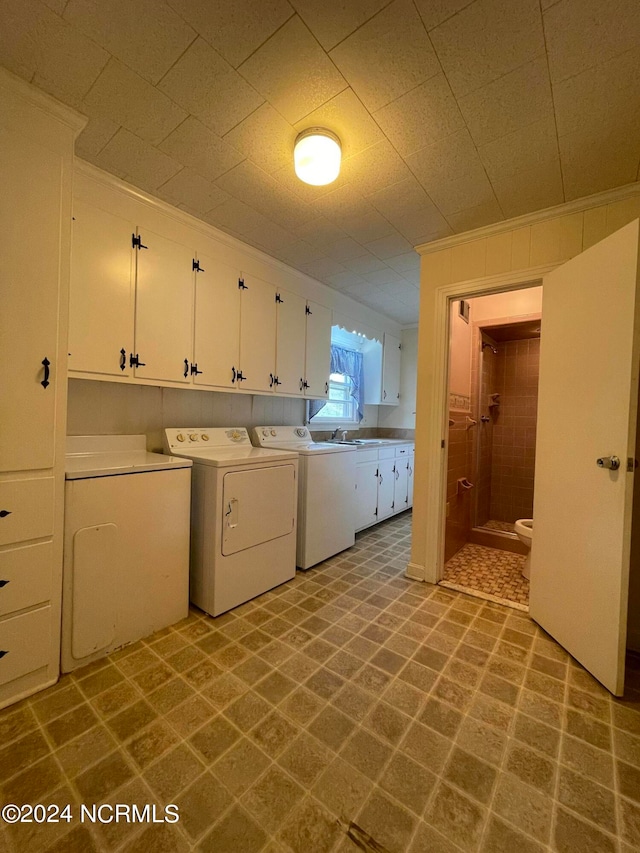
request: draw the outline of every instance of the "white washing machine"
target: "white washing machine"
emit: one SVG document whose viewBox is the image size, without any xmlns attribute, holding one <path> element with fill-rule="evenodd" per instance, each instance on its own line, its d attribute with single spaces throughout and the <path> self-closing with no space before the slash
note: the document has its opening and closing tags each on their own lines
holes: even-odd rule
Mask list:
<svg viewBox="0 0 640 853">
<path fill-rule="evenodd" d="M 64 561 L 61 664 L 65 673 L 179 621 L 188 615 L 190 487 L 191 460 L 146 452 L 146 436 L 68 436 L 66 457 Z"/>
<path fill-rule="evenodd" d="M 253 428 L 252 435 L 255 445 L 265 448 L 286 449 L 295 450 L 300 456 L 300 479 L 298 495 L 298 527 L 296 565 L 302 569 L 307 569 L 352 546 L 355 542 L 356 460 L 357 450 L 352 447 L 324 442 L 314 442 L 308 429 L 303 426 L 262 426 Z"/>
<path fill-rule="evenodd" d="M 164 444 L 166 453 L 188 457 L 193 461 L 191 530 L 190 600 L 207 613 L 217 616 L 294 577 L 296 536 L 298 456 L 294 451 L 284 452 L 253 447 L 246 428 L 191 428 L 165 429 Z"/>
</svg>

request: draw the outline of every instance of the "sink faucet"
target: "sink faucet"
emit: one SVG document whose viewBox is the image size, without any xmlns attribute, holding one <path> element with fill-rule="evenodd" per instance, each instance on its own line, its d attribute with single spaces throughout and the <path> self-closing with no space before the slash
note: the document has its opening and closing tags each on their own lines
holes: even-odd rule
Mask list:
<svg viewBox="0 0 640 853">
<path fill-rule="evenodd" d="M 332 433 L 331 436 L 331 440 L 335 440 L 339 431 L 339 428 L 335 428 Z"/>
<path fill-rule="evenodd" d="M 342 441 L 346 441 L 347 435 L 348 430 L 343 430 L 342 433 Z"/>
</svg>

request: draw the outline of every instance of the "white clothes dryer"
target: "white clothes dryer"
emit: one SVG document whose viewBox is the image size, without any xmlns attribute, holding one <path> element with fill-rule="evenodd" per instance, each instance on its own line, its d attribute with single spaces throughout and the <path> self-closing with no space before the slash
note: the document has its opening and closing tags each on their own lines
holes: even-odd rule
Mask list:
<svg viewBox="0 0 640 853">
<path fill-rule="evenodd" d="M 295 450 L 300 456 L 300 480 L 298 494 L 298 528 L 296 565 L 302 569 L 307 569 L 352 546 L 355 542 L 356 474 L 356 457 L 357 451 L 354 447 L 323 442 L 314 442 L 306 426 L 259 426 L 252 430 L 253 443 L 264 448 Z"/>
<path fill-rule="evenodd" d="M 195 428 L 165 429 L 164 448 L 169 455 L 187 457 L 193 461 L 192 484 L 190 579 L 190 600 L 210 615 L 217 616 L 293 578 L 295 574 L 298 456 L 294 451 L 285 452 L 253 447 L 246 428 Z"/>
</svg>

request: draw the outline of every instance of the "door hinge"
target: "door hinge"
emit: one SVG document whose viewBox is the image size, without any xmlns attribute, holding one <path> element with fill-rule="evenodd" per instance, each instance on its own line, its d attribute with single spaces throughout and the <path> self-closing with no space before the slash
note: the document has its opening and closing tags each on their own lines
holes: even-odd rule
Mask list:
<svg viewBox="0 0 640 853">
<path fill-rule="evenodd" d="M 443 438 L 441 441 L 441 449 L 444 449 L 445 447 L 445 441 Z"/>
<path fill-rule="evenodd" d="M 283 304 L 283 301 L 281 297 L 280 293 L 276 293 L 275 296 L 275 302 L 278 304 Z"/>
<path fill-rule="evenodd" d="M 379 469 L 377 469 L 375 475 L 377 478 L 379 475 Z"/>
<path fill-rule="evenodd" d="M 141 235 L 136 236 L 135 234 L 132 234 L 132 247 L 139 249 L 147 249 L 148 247 L 142 243 L 142 239 Z"/>
<path fill-rule="evenodd" d="M 305 314 L 308 315 L 312 315 L 313 312 L 311 310 L 307 304 L 305 307 Z"/>
<path fill-rule="evenodd" d="M 391 509 L 393 510 L 395 507 L 395 502 L 396 501 L 392 502 Z"/>
<path fill-rule="evenodd" d="M 192 270 L 196 272 L 205 272 L 204 268 L 200 267 L 199 260 L 193 259 L 192 264 Z"/>
<path fill-rule="evenodd" d="M 238 288 L 243 290 L 247 290 L 248 288 L 245 284 L 243 278 L 239 278 L 238 281 Z"/>
<path fill-rule="evenodd" d="M 632 473 L 638 466 L 638 460 L 635 459 L 631 457 L 630 456 L 627 460 L 627 472 L 628 472 Z"/>
</svg>

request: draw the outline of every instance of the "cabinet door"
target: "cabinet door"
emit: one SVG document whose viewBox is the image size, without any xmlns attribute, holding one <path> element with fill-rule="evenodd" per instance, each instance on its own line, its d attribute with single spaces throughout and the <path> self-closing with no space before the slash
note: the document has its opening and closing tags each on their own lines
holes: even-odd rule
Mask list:
<svg viewBox="0 0 640 853">
<path fill-rule="evenodd" d="M 54 460 L 54 411 L 57 382 L 66 380 L 66 365 L 57 364 L 58 306 L 62 173 L 63 165 L 61 156 L 5 129 L 0 129 L 0 183 L 2 198 L 0 209 L 0 277 L 2 296 L 0 311 L 0 386 L 3 402 L 0 423 L 0 471 L 43 469 L 52 467 Z"/>
<path fill-rule="evenodd" d="M 306 312 L 306 348 L 305 371 L 305 396 L 314 399 L 321 399 L 328 398 L 329 394 L 331 331 L 332 314 L 330 310 L 316 303 L 308 301 Z"/>
<path fill-rule="evenodd" d="M 404 456 L 395 459 L 395 466 L 394 503 L 394 512 L 400 512 L 407 508 L 408 471 L 408 459 Z"/>
<path fill-rule="evenodd" d="M 138 233 L 144 247 L 137 250 L 136 306 L 135 327 L 135 352 L 140 364 L 134 368 L 136 378 L 163 380 L 190 385 L 190 362 L 193 346 L 193 303 L 194 281 L 193 261 L 196 255 L 193 249 L 157 234 L 145 228 Z"/>
<path fill-rule="evenodd" d="M 413 503 L 414 475 L 414 456 L 412 453 L 407 460 L 408 468 L 407 493 L 407 506 L 408 508 L 412 507 Z"/>
<path fill-rule="evenodd" d="M 399 339 L 385 332 L 384 339 L 382 381 L 382 403 L 386 405 L 399 405 L 400 380 L 400 362 L 401 344 Z"/>
<path fill-rule="evenodd" d="M 378 480 L 378 461 L 356 465 L 356 526 L 357 530 L 377 522 Z"/>
<path fill-rule="evenodd" d="M 242 389 L 258 391 L 268 391 L 272 389 L 275 372 L 276 332 L 276 314 L 275 289 L 272 285 L 253 276 L 244 276 L 244 286 L 241 290 L 240 357 L 241 376 L 238 378 Z"/>
<path fill-rule="evenodd" d="M 238 284 L 238 270 L 200 254 L 199 259 L 200 271 L 196 273 L 195 288 L 195 315 L 194 366 L 199 372 L 193 376 L 195 385 L 236 388 L 236 372 L 239 366 L 240 332 L 240 290 Z"/>
<path fill-rule="evenodd" d="M 274 390 L 281 393 L 302 395 L 305 364 L 305 337 L 306 329 L 305 316 L 306 300 L 298 295 L 284 291 L 279 291 L 280 300 L 277 304 L 276 385 Z"/>
<path fill-rule="evenodd" d="M 135 256 L 132 241 L 136 228 L 134 223 L 81 202 L 75 202 L 73 214 L 70 296 L 69 336 L 69 369 L 108 375 L 129 376 L 132 371 L 129 360 L 133 345 Z"/>
<path fill-rule="evenodd" d="M 395 478 L 395 459 L 379 460 L 378 467 L 378 520 L 388 517 L 393 513 Z"/>
</svg>

